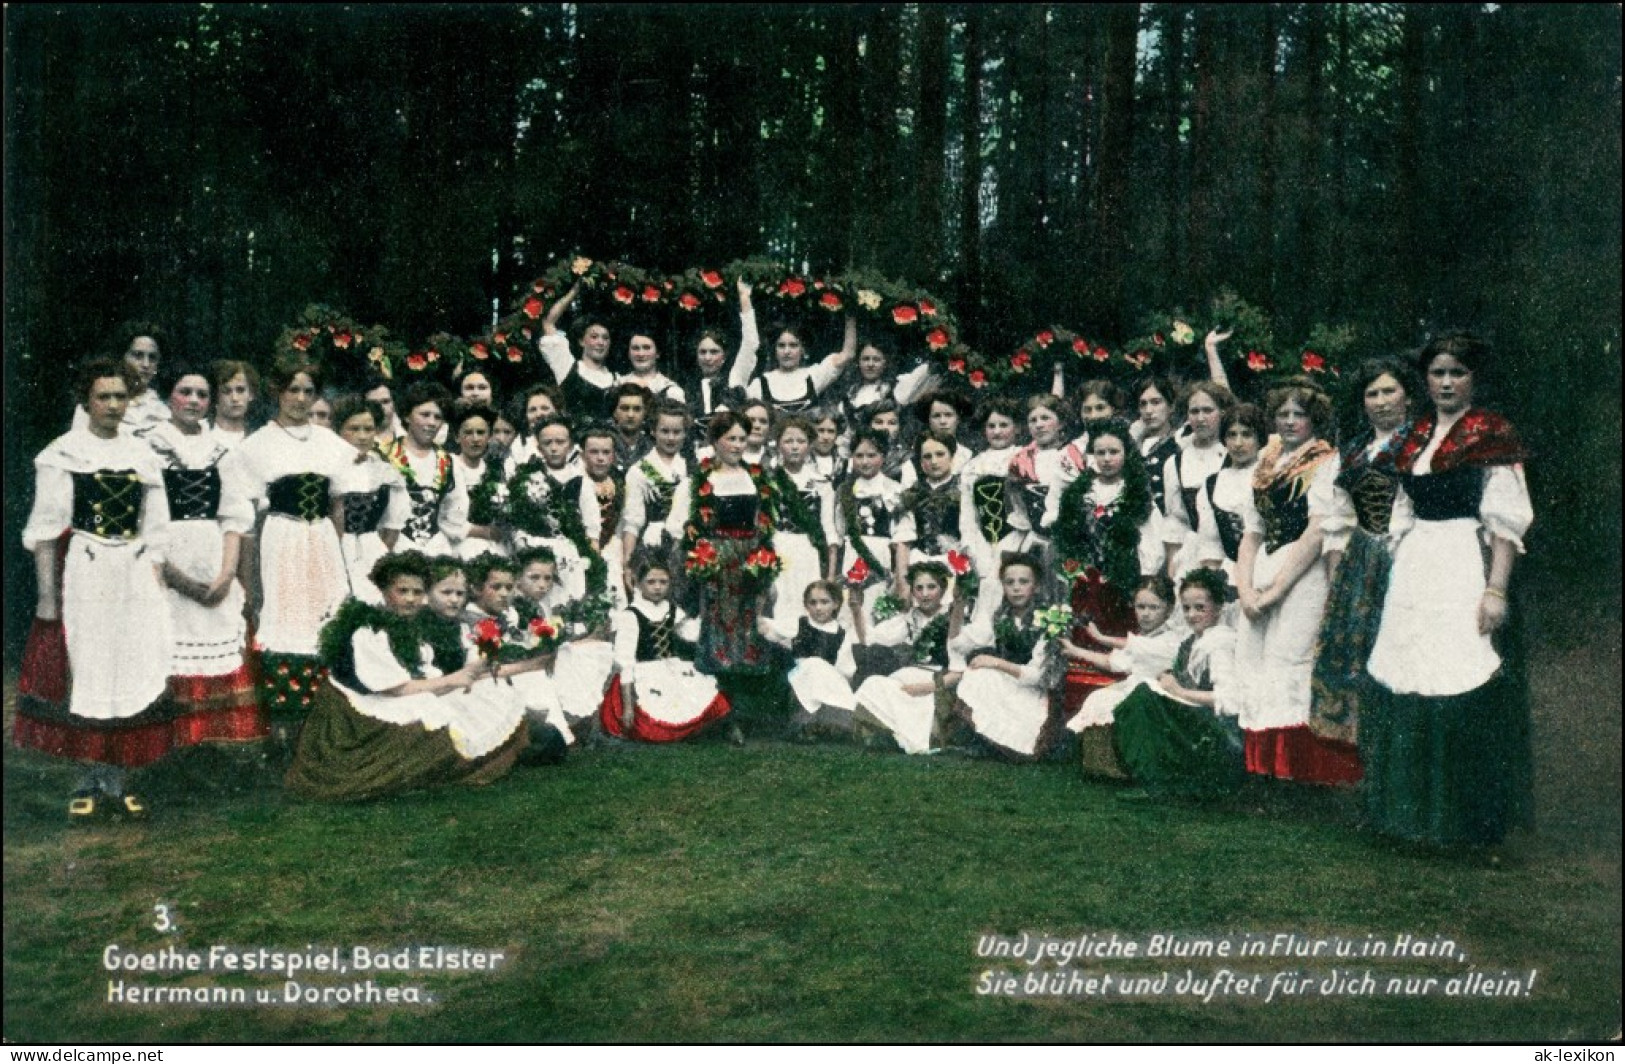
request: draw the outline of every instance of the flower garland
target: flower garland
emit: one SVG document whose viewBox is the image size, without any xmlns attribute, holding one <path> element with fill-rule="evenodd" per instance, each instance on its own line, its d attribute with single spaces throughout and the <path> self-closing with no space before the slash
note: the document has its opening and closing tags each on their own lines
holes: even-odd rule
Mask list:
<svg viewBox="0 0 1625 1064">
<path fill-rule="evenodd" d="M 945 652 L 949 627 L 949 616 L 944 612 L 939 612 L 913 635 L 914 661 L 916 665 L 930 665 Z"/>
<path fill-rule="evenodd" d="M 847 540 L 865 566 L 863 585 L 882 580 L 891 572 L 873 553 L 865 541 L 865 534 L 858 517 L 857 498 L 855 494 L 856 477 L 852 477 L 842 484 L 839 494 L 839 501 L 847 534 Z"/>
<path fill-rule="evenodd" d="M 404 437 L 398 437 L 380 446 L 380 450 L 385 458 L 402 476 L 409 488 L 418 487 L 416 472 L 410 463 Z M 445 493 L 452 477 L 452 457 L 446 449 L 435 446 L 431 448 L 436 457 L 434 481 L 428 488 L 438 496 Z"/>
<path fill-rule="evenodd" d="M 371 377 L 392 380 L 406 353 L 404 345 L 391 338 L 387 329 L 380 325 L 362 326 L 333 307 L 322 304 L 310 304 L 305 307 L 294 324 L 283 328 L 275 345 L 275 357 L 295 357 L 315 362 L 325 370 L 353 385 L 362 386 Z"/>
<path fill-rule="evenodd" d="M 1125 592 L 1134 586 L 1140 574 L 1138 551 L 1141 527 L 1151 514 L 1150 481 L 1143 462 L 1133 451 L 1125 455 L 1122 492 L 1109 504 L 1091 504 L 1089 497 L 1096 477 L 1086 467 L 1064 491 L 1052 541 L 1062 572 L 1068 580 L 1081 579 L 1092 565 L 1098 551 L 1101 562 L 1099 569 L 1107 582 Z"/>
<path fill-rule="evenodd" d="M 712 580 L 720 574 L 720 553 L 707 536 L 716 530 L 715 507 L 709 503 L 715 497 L 710 478 L 716 469 L 713 457 L 708 457 L 700 462 L 692 481 L 690 513 L 681 547 L 685 555 L 685 571 L 693 577 Z M 757 563 L 746 565 L 744 571 L 755 583 L 769 583 L 781 564 L 772 547 L 772 540 L 784 502 L 781 482 L 778 478 L 766 475 L 760 465 L 755 463 L 739 467 L 749 476 L 759 501 L 756 531 L 758 549 L 750 555 Z"/>
</svg>

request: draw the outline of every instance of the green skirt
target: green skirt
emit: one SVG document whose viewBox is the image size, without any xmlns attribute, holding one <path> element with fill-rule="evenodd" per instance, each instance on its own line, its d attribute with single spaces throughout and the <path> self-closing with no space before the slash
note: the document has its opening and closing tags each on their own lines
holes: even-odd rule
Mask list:
<svg viewBox="0 0 1625 1064">
<path fill-rule="evenodd" d="M 1443 697 L 1395 694 L 1373 683 L 1374 696 L 1367 702 L 1359 733 L 1368 827 L 1379 833 L 1406 840 L 1444 846 L 1497 844 L 1512 828 L 1533 826 L 1531 737 L 1522 684 L 1503 671 L 1482 687 L 1463 694 Z"/>
<path fill-rule="evenodd" d="M 1204 707 L 1186 705 L 1142 684 L 1117 707 L 1113 720 L 1118 754 L 1129 775 L 1149 792 L 1171 796 L 1208 797 L 1237 790 L 1246 776 L 1242 732 L 1235 720 Z"/>
</svg>

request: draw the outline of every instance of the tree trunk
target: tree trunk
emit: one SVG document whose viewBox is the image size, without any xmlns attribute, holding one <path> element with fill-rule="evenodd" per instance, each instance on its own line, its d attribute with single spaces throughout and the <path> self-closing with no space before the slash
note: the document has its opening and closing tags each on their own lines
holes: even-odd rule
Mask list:
<svg viewBox="0 0 1625 1064">
<path fill-rule="evenodd" d="M 947 35 L 948 27 L 944 7 L 928 3 L 920 8 L 919 46 L 915 65 L 920 88 L 915 137 L 915 174 L 917 181 L 913 195 L 915 206 L 915 249 L 909 274 L 923 284 L 934 285 L 939 281 L 942 265 L 943 189 L 945 175 L 948 63 Z"/>
<path fill-rule="evenodd" d="M 1102 85 L 1102 128 L 1099 166 L 1098 265 L 1094 287 L 1084 317 L 1112 336 L 1123 336 L 1125 279 L 1131 224 L 1128 207 L 1128 194 L 1133 152 L 1134 93 L 1139 22 L 1137 5 L 1114 5 L 1108 18 L 1105 69 Z"/>
</svg>

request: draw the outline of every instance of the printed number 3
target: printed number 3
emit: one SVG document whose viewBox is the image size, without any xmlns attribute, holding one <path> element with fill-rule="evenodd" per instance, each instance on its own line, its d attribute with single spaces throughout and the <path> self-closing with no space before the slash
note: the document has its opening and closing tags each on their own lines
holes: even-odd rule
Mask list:
<svg viewBox="0 0 1625 1064">
<path fill-rule="evenodd" d="M 155 918 L 153 925 L 154 929 L 161 933 L 168 933 L 173 931 L 177 928 L 171 918 L 168 904 L 159 902 L 154 905 Z"/>
</svg>

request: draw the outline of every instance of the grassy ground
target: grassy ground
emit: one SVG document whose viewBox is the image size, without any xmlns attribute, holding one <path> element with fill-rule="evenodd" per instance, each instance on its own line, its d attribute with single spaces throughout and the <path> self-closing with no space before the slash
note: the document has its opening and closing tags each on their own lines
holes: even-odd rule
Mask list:
<svg viewBox="0 0 1625 1064">
<path fill-rule="evenodd" d="M 151 784 L 163 802 L 150 824 L 69 831 L 60 822 L 70 769 L 27 753 L 7 752 L 5 788 L 5 1036 L 8 1041 L 381 1040 L 956 1040 L 1195 1041 L 1538 1040 L 1617 1038 L 1620 1020 L 1619 625 L 1607 615 L 1542 635 L 1535 664 L 1541 830 L 1504 850 L 1499 864 L 1393 849 L 1354 832 L 1349 797 L 1261 786 L 1224 807 L 1129 803 L 1065 765 L 1020 767 L 950 758 L 906 758 L 839 746 L 698 744 L 589 751 L 560 768 L 523 770 L 496 786 L 341 809 L 293 803 L 275 789 L 227 795 L 210 783 L 225 763 L 208 756 L 170 767 Z M 977 934 L 1028 930 L 1075 936 L 1084 932 L 1159 933 L 1445 934 L 1462 944 L 1468 961 L 1377 962 L 1379 975 L 1539 969 L 1532 997 L 1520 1000 L 1346 998 L 1245 1001 L 1014 1000 L 977 996 Z M 494 975 L 439 972 L 377 976 L 382 985 L 421 984 L 438 999 L 425 1007 L 207 1009 L 192 1005 L 109 1006 L 101 952 L 110 942 L 133 948 L 453 945 L 505 950 L 513 959 Z M 281 978 L 123 973 L 141 984 L 282 986 Z M 1232 966 L 1270 972 L 1329 963 L 1249 959 Z M 156 933 L 153 905 L 173 904 L 179 932 Z M 1090 964 L 1092 970 L 1160 972 L 1164 962 Z M 1227 962 L 1171 962 L 1203 973 Z"/>
</svg>

